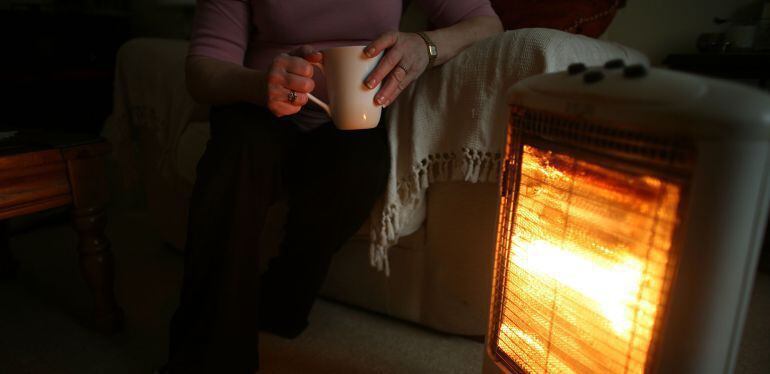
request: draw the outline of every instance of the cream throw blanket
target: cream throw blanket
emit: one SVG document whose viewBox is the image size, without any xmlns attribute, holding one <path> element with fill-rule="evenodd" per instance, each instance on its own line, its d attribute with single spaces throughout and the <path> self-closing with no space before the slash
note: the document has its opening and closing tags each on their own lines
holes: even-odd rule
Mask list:
<svg viewBox="0 0 770 374">
<path fill-rule="evenodd" d="M 534 75 L 565 70 L 570 63 L 581 62 L 587 65 L 601 65 L 611 59 L 620 58 L 629 63 L 649 63 L 643 55 L 631 49 L 609 42 L 547 29 L 523 29 L 504 33 L 480 42 L 469 48 L 441 67 L 427 72 L 402 93 L 390 108 L 387 120 L 392 162 L 392 169 L 383 201 L 372 213 L 370 258 L 372 265 L 389 274 L 387 249 L 396 244 L 399 238 L 418 230 L 425 217 L 425 193 L 430 184 L 441 181 L 496 182 L 504 142 L 508 113 L 509 90 L 519 80 Z"/>
</svg>

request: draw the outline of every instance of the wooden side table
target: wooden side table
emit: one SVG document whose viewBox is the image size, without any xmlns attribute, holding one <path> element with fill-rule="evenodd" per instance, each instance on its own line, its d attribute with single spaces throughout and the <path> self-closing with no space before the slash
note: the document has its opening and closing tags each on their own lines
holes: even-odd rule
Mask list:
<svg viewBox="0 0 770 374">
<path fill-rule="evenodd" d="M 114 261 L 109 242 L 104 233 L 106 221 L 104 208 L 108 200 L 108 193 L 105 172 L 105 157 L 112 147 L 102 138 L 92 138 L 86 141 L 56 146 L 26 146 L 0 151 L 0 221 L 56 207 L 71 205 L 73 226 L 79 236 L 77 248 L 81 273 L 94 295 L 94 313 L 96 329 L 103 333 L 114 333 L 122 327 L 123 313 L 114 298 Z M 17 266 L 9 251 L 7 243 L 0 244 L 0 272 L 4 278 L 13 277 Z"/>
</svg>

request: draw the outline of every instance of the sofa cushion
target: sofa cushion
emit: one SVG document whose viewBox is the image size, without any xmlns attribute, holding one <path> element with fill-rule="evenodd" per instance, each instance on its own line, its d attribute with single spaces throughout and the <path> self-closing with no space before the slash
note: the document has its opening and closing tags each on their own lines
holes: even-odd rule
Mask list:
<svg viewBox="0 0 770 374">
<path fill-rule="evenodd" d="M 525 28 L 549 28 L 596 37 L 600 36 L 610 24 L 617 10 L 625 4 L 625 0 L 491 0 L 491 4 L 501 19 L 506 30 Z"/>
</svg>

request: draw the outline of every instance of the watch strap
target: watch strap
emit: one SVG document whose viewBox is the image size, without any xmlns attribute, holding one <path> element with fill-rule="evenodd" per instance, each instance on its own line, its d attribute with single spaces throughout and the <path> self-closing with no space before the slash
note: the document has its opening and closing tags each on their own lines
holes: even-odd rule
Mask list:
<svg viewBox="0 0 770 374">
<path fill-rule="evenodd" d="M 425 32 L 417 32 L 416 34 L 420 36 L 424 41 L 426 45 L 429 59 L 428 65 L 427 67 L 428 69 L 433 67 L 438 54 L 437 48 L 434 42 L 429 38 Z"/>
</svg>

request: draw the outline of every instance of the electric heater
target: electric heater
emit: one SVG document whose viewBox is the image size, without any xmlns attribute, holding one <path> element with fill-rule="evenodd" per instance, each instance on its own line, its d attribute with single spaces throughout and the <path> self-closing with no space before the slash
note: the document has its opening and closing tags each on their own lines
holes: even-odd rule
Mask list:
<svg viewBox="0 0 770 374">
<path fill-rule="evenodd" d="M 641 66 L 624 67 L 618 60 L 596 69 L 575 64 L 566 72 L 543 75 L 523 80 L 513 88 L 506 152 L 501 175 L 501 193 L 487 352 L 502 371 L 517 373 L 721 373 L 733 371 L 768 212 L 770 172 L 770 94 L 736 84 Z"/>
</svg>

